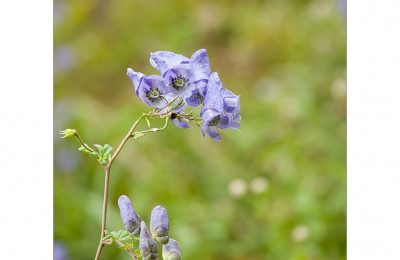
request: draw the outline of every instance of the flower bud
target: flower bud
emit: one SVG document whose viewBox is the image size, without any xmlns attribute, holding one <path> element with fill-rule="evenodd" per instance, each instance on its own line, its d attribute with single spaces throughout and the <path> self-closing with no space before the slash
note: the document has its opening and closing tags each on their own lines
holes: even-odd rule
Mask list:
<svg viewBox="0 0 400 260">
<path fill-rule="evenodd" d="M 139 249 L 141 254 L 145 260 L 157 259 L 157 246 L 156 242 L 152 239 L 147 229 L 146 225 L 144 221 L 141 222 L 141 227 L 139 243 Z"/>
<path fill-rule="evenodd" d="M 135 211 L 132 206 L 131 202 L 127 196 L 123 195 L 119 197 L 118 201 L 118 205 L 120 209 L 120 215 L 126 230 L 134 236 L 135 236 L 139 235 L 140 231 L 140 224 L 142 220 L 141 219 Z"/>
<path fill-rule="evenodd" d="M 163 260 L 180 260 L 181 258 L 181 253 L 180 248 L 178 244 L 175 240 L 171 238 L 168 243 L 163 245 L 162 252 L 162 254 Z"/>
<path fill-rule="evenodd" d="M 150 228 L 152 235 L 153 239 L 162 244 L 164 244 L 168 243 L 169 237 L 168 238 L 169 226 L 169 221 L 166 209 L 161 206 L 157 206 L 152 210 L 150 224 Z"/>
<path fill-rule="evenodd" d="M 74 129 L 67 129 L 63 131 L 59 130 L 61 131 L 59 133 L 62 135 L 64 135 L 60 138 L 65 138 L 73 136 L 76 134 L 76 130 Z"/>
</svg>

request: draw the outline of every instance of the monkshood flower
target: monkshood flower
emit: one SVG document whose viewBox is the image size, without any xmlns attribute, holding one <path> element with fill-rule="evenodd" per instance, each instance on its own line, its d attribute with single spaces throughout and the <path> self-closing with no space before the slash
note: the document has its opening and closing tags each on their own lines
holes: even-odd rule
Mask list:
<svg viewBox="0 0 400 260">
<path fill-rule="evenodd" d="M 165 84 L 165 80 L 161 76 L 155 75 L 147 76 L 141 73 L 133 71 L 132 69 L 128 68 L 127 72 L 127 76 L 131 79 L 135 88 L 135 92 L 142 101 L 149 106 L 156 108 L 160 108 L 168 104 L 166 100 L 163 95 L 168 94 L 168 89 Z"/>
<path fill-rule="evenodd" d="M 157 259 L 157 246 L 156 242 L 152 239 L 147 229 L 146 225 L 144 221 L 141 222 L 141 227 L 139 243 L 139 248 L 140 252 L 144 259 L 148 260 L 153 259 Z"/>
<path fill-rule="evenodd" d="M 135 211 L 132 206 L 131 202 L 127 196 L 123 195 L 119 197 L 118 201 L 118 205 L 120 209 L 120 212 L 121 218 L 126 229 L 131 235 L 135 236 L 139 235 L 140 231 L 141 218 L 140 217 Z"/>
<path fill-rule="evenodd" d="M 163 245 L 162 252 L 162 254 L 163 260 L 180 260 L 181 258 L 181 253 L 180 248 L 178 244 L 175 240 L 171 238 L 168 243 Z"/>
<path fill-rule="evenodd" d="M 156 241 L 162 244 L 164 244 L 168 243 L 169 239 L 168 233 L 169 231 L 169 221 L 166 209 L 164 207 L 160 206 L 156 206 L 152 211 L 151 213 L 150 228 L 152 236 Z"/>
<path fill-rule="evenodd" d="M 180 100 L 178 99 L 177 99 L 169 106 L 171 107 L 167 107 L 161 110 L 160 112 L 165 112 L 170 108 L 175 108 L 170 112 L 174 112 L 171 115 L 171 122 L 178 127 L 182 129 L 189 128 L 191 127 L 189 123 L 177 117 L 177 113 L 178 114 L 184 111 L 184 109 L 186 106 L 186 102 L 184 101 L 179 105 Z M 169 93 L 165 95 L 165 99 L 166 99 L 168 103 L 170 102 L 177 97 L 177 96 L 171 93 Z"/>
<path fill-rule="evenodd" d="M 219 141 L 221 140 L 221 136 L 218 131 L 218 128 L 225 129 L 231 127 L 236 130 L 240 126 L 239 122 L 241 118 L 239 106 L 239 96 L 237 96 L 230 91 L 222 87 L 222 83 L 219 78 L 218 73 L 215 72 L 211 74 L 207 88 L 207 91 L 204 99 L 204 103 L 200 115 L 203 119 L 203 123 L 201 131 L 204 138 L 206 132 L 213 139 Z"/>
<path fill-rule="evenodd" d="M 165 83 L 169 91 L 177 95 L 183 99 L 185 99 L 190 106 L 197 106 L 201 104 L 204 98 L 205 90 L 211 71 L 206 49 L 200 49 L 193 54 L 190 60 L 182 55 L 170 52 L 162 51 L 151 53 L 150 63 L 157 69 L 159 70 L 161 74 L 165 79 Z"/>
</svg>

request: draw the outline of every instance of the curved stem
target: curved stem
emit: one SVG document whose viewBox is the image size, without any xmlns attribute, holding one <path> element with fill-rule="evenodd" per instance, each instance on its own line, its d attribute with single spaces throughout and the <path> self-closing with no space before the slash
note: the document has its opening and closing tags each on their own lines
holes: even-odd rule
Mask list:
<svg viewBox="0 0 400 260">
<path fill-rule="evenodd" d="M 83 142 L 81 138 L 77 132 L 74 133 L 76 134 L 74 134 L 82 146 L 88 150 L 92 152 L 94 152 L 94 150 L 89 147 Z"/>
</svg>

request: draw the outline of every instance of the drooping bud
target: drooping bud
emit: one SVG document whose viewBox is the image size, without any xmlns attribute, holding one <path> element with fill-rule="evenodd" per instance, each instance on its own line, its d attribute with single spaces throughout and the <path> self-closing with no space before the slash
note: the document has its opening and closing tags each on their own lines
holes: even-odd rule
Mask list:
<svg viewBox="0 0 400 260">
<path fill-rule="evenodd" d="M 179 245 L 175 240 L 171 238 L 168 243 L 163 245 L 162 252 L 162 254 L 163 260 L 180 260 L 181 258 L 181 253 Z"/>
<path fill-rule="evenodd" d="M 151 213 L 150 228 L 152 235 L 153 239 L 162 244 L 164 244 L 168 243 L 169 237 L 168 238 L 169 228 L 169 221 L 166 209 L 164 207 L 160 206 L 156 206 L 152 211 Z"/>
<path fill-rule="evenodd" d="M 132 206 L 131 202 L 127 196 L 123 195 L 119 197 L 118 201 L 118 205 L 120 209 L 120 215 L 126 230 L 134 236 L 135 236 L 139 235 L 140 231 L 141 218 L 140 217 L 135 211 Z"/>
<path fill-rule="evenodd" d="M 156 242 L 152 239 L 147 229 L 146 225 L 144 221 L 141 222 L 141 227 L 139 243 L 139 248 L 140 252 L 144 259 L 149 260 L 153 259 L 157 259 L 157 246 Z"/>
</svg>

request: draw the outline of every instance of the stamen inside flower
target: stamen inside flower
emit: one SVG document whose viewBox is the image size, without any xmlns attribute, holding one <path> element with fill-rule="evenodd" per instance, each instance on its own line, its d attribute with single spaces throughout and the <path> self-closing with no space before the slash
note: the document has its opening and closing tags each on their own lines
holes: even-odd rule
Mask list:
<svg viewBox="0 0 400 260">
<path fill-rule="evenodd" d="M 151 102 L 155 103 L 161 100 L 162 98 L 160 92 L 158 88 L 154 88 L 156 89 L 152 89 L 146 93 L 146 96 Z"/>
<path fill-rule="evenodd" d="M 198 105 L 202 103 L 203 103 L 204 98 L 198 91 L 193 98 L 193 99 Z"/>
<path fill-rule="evenodd" d="M 177 77 L 172 80 L 171 84 L 172 88 L 173 88 L 178 91 L 182 89 L 186 84 L 188 81 L 189 80 L 184 77 L 180 75 L 177 76 Z"/>
<path fill-rule="evenodd" d="M 220 120 L 221 118 L 221 116 L 219 115 L 217 116 L 210 121 L 207 125 L 210 126 L 216 126 Z"/>
</svg>

